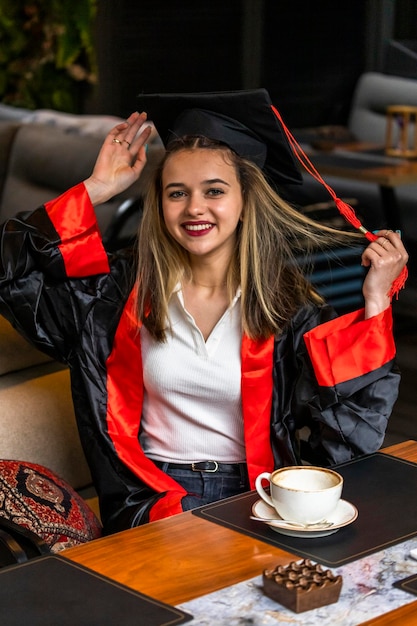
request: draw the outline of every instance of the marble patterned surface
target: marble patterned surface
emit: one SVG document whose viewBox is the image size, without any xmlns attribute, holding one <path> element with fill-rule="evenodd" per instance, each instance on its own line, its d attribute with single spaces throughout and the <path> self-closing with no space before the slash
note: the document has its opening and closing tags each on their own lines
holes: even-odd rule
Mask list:
<svg viewBox="0 0 417 626">
<path fill-rule="evenodd" d="M 391 586 L 395 582 L 417 573 L 417 561 L 410 557 L 410 549 L 417 549 L 417 537 L 339 568 L 331 569 L 334 574 L 341 574 L 343 578 L 342 590 L 338 602 L 327 606 L 297 614 L 278 604 L 262 593 L 262 575 L 180 605 L 179 608 L 192 614 L 195 618 L 188 623 L 193 626 L 318 626 L 356 626 L 372 618 L 417 600 L 416 596 Z"/>
</svg>

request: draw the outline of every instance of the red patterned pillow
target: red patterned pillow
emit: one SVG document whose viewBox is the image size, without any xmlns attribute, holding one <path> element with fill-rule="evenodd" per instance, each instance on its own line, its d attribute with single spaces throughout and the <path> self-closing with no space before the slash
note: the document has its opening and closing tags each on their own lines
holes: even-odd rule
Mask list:
<svg viewBox="0 0 417 626">
<path fill-rule="evenodd" d="M 91 540 L 100 537 L 102 532 L 102 527 L 96 516 L 79 494 L 66 482 L 49 469 L 36 464 L 11 460 L 0 460 L 0 516 L 5 518 L 25 527 L 41 537 L 50 548 L 53 553 Z"/>
</svg>

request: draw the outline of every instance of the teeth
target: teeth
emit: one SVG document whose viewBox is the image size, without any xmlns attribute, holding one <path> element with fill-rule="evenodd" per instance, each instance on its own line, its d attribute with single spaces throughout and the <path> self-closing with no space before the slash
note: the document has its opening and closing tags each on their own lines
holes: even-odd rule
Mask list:
<svg viewBox="0 0 417 626">
<path fill-rule="evenodd" d="M 185 229 L 188 230 L 196 231 L 207 230 L 211 228 L 212 228 L 212 226 L 208 224 L 202 224 L 198 225 L 185 225 Z"/>
</svg>

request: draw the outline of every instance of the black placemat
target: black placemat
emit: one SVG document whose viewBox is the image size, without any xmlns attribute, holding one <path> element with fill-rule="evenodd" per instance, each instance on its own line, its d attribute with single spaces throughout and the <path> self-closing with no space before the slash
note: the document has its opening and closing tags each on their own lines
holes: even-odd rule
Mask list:
<svg viewBox="0 0 417 626">
<path fill-rule="evenodd" d="M 130 626 L 165 626 L 182 624 L 192 619 L 191 615 L 128 588 L 75 563 L 69 561 L 57 555 L 52 555 L 31 560 L 21 565 L 9 567 L 0 570 L 0 623 L 9 626 L 21 626 L 25 624 L 32 626 L 113 626 L 117 625 Z"/>
<path fill-rule="evenodd" d="M 417 574 L 415 574 L 395 582 L 394 581 L 393 586 L 417 596 Z"/>
<path fill-rule="evenodd" d="M 259 499 L 259 495 L 254 491 L 193 510 L 195 515 L 259 539 L 305 558 L 309 558 L 330 567 L 341 566 L 417 535 L 417 464 L 380 453 L 375 453 L 334 467 L 344 478 L 343 498 L 356 506 L 359 512 L 358 518 L 349 526 L 339 529 L 336 533 L 320 538 L 298 538 L 285 536 L 258 522 L 249 519 L 253 503 Z"/>
</svg>

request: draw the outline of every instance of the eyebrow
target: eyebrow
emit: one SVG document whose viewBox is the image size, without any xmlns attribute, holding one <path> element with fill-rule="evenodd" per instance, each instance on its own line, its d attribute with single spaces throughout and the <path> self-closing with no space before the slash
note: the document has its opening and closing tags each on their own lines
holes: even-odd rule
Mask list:
<svg viewBox="0 0 417 626">
<path fill-rule="evenodd" d="M 230 184 L 222 179 L 218 178 L 213 178 L 215 179 L 209 179 L 202 181 L 204 185 L 205 184 L 214 184 L 218 183 L 223 184 L 229 187 L 230 187 Z M 165 186 L 165 190 L 173 187 L 182 187 L 186 186 L 185 183 L 177 182 L 171 182 Z"/>
</svg>

